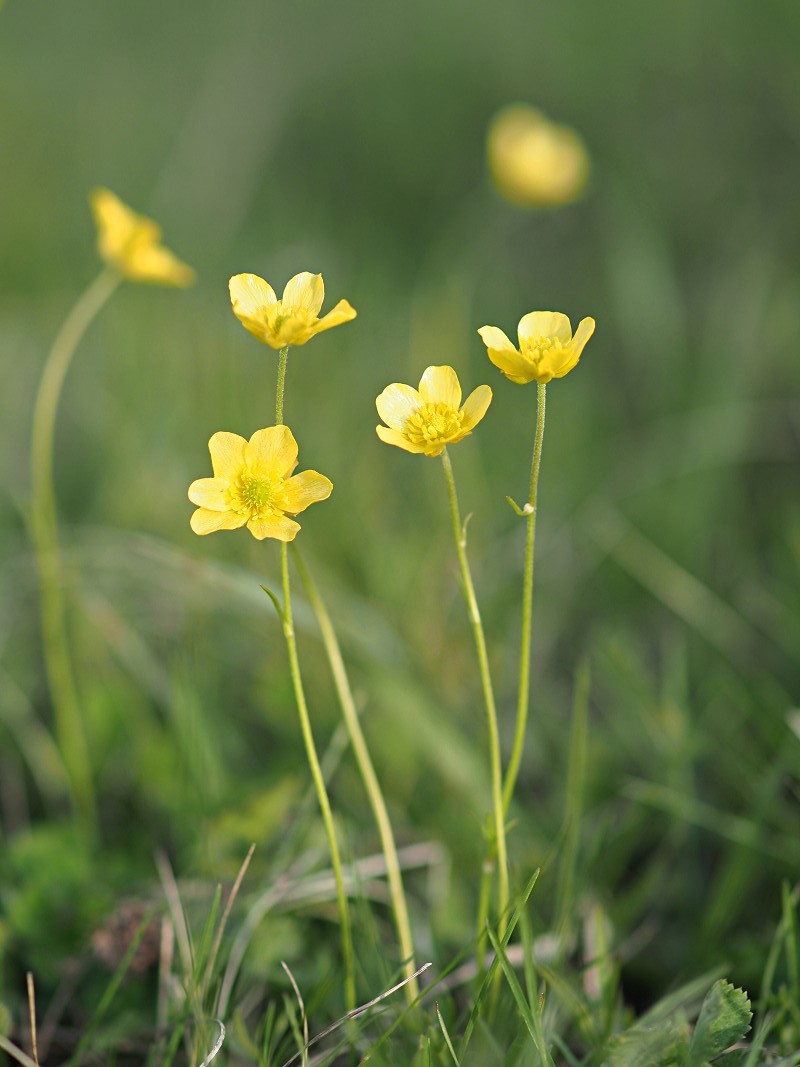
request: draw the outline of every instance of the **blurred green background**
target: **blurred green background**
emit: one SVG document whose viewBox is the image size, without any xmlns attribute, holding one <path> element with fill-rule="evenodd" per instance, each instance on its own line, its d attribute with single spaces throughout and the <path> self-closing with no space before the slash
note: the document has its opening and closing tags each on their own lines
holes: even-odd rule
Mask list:
<svg viewBox="0 0 800 1067">
<path fill-rule="evenodd" d="M 276 355 L 249 336 L 231 314 L 226 285 L 231 273 L 258 272 L 278 289 L 300 269 L 323 272 L 329 306 L 346 296 L 359 318 L 290 354 L 285 417 L 301 443 L 301 465 L 323 470 L 336 485 L 330 503 L 307 514 L 301 539 L 332 607 L 363 706 L 364 721 L 401 842 L 436 842 L 434 871 L 409 877 L 420 949 L 438 957 L 470 939 L 488 796 L 483 721 L 469 631 L 459 597 L 440 465 L 380 445 L 373 399 L 390 381 L 415 382 L 429 363 L 454 364 L 466 391 L 488 381 L 496 397 L 478 433 L 452 451 L 495 670 L 507 753 L 513 729 L 523 527 L 503 500 L 526 492 L 536 391 L 511 385 L 488 362 L 475 329 L 490 322 L 513 334 L 522 313 L 548 307 L 599 323 L 578 370 L 549 388 L 535 594 L 533 710 L 510 847 L 519 880 L 549 857 L 560 827 L 575 666 L 587 656 L 592 668 L 590 747 L 579 869 L 582 904 L 602 903 L 613 921 L 629 998 L 642 1005 L 681 978 L 726 961 L 735 980 L 757 987 L 784 880 L 798 877 L 800 740 L 787 717 L 798 698 L 800 515 L 798 496 L 800 281 L 800 7 L 795 0 L 505 2 L 188 3 L 10 0 L 0 15 L 0 473 L 0 833 L 0 950 L 10 997 L 24 967 L 51 978 L 63 956 L 79 954 L 116 899 L 154 884 L 153 850 L 166 849 L 181 876 L 228 878 L 256 840 L 256 884 L 265 885 L 309 839 L 293 829 L 308 784 L 279 629 L 258 583 L 277 580 L 277 548 L 240 534 L 198 539 L 189 531 L 188 483 L 210 472 L 206 441 L 219 428 L 248 434 L 272 422 Z M 199 271 L 199 285 L 186 293 L 126 284 L 90 331 L 69 374 L 58 430 L 56 477 L 71 590 L 70 628 L 103 812 L 103 859 L 74 847 L 50 741 L 51 713 L 41 662 L 35 573 L 26 528 L 31 404 L 48 346 L 70 306 L 98 268 L 86 193 L 101 184 L 164 225 L 166 243 Z M 580 204 L 538 214 L 507 205 L 491 187 L 485 166 L 485 128 L 498 107 L 520 99 L 581 131 L 592 158 L 592 182 Z M 331 783 L 350 857 L 374 852 L 377 839 L 352 761 L 345 753 Z M 309 616 L 299 603 L 302 652 L 321 747 L 336 735 L 338 712 Z M 274 967 L 310 937 L 302 923 L 275 930 L 253 966 Z M 544 876 L 533 901 L 545 930 L 556 907 L 554 878 Z M 64 895 L 55 901 L 51 870 L 69 855 Z M 320 976 L 331 963 L 322 950 L 302 966 Z"/>
</svg>

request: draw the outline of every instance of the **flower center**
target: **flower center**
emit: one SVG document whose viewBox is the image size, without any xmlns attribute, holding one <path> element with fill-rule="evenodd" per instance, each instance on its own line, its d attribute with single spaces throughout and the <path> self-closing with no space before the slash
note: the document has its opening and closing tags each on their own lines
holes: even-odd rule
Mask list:
<svg viewBox="0 0 800 1067">
<path fill-rule="evenodd" d="M 422 445 L 426 443 L 447 442 L 460 433 L 462 425 L 462 413 L 446 403 L 439 402 L 434 404 L 424 404 L 406 420 L 403 432 L 413 444 Z"/>
<path fill-rule="evenodd" d="M 273 500 L 277 486 L 268 476 L 248 472 L 241 474 L 231 487 L 231 507 L 237 514 L 246 514 L 251 518 L 262 518 L 273 513 L 276 509 Z"/>
<path fill-rule="evenodd" d="M 544 336 L 523 340 L 523 354 L 530 359 L 538 366 L 544 360 L 550 357 L 557 357 L 564 352 L 565 347 L 559 339 Z"/>
</svg>

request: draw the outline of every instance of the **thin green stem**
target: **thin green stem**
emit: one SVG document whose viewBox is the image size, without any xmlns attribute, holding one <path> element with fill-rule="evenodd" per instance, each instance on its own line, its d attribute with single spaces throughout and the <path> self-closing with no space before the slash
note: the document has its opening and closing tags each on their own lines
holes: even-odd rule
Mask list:
<svg viewBox="0 0 800 1067">
<path fill-rule="evenodd" d="M 293 624 L 288 562 L 288 545 L 281 542 L 281 567 L 283 594 L 283 629 L 289 656 L 291 674 L 305 748 L 328 840 L 335 880 L 341 928 L 345 976 L 345 997 L 348 1011 L 353 1010 L 356 1004 L 355 993 L 354 957 L 349 913 L 341 862 L 330 803 L 315 744 L 301 676 Z"/>
<path fill-rule="evenodd" d="M 291 674 L 305 748 L 328 840 L 335 881 L 340 919 L 345 980 L 345 991 L 347 1010 L 353 1010 L 356 1004 L 355 991 L 354 955 L 350 919 L 339 850 L 330 803 L 315 744 L 301 676 L 294 630 L 288 560 L 288 545 L 283 541 L 280 547 L 281 569 L 283 596 L 283 629 L 289 656 Z M 280 350 L 276 394 L 276 425 L 282 425 L 286 369 L 289 350 L 288 345 Z"/>
<path fill-rule="evenodd" d="M 279 355 L 278 372 L 276 394 L 276 425 L 283 425 L 283 411 L 285 384 L 285 379 L 288 356 L 290 346 L 288 344 L 280 350 Z"/>
<path fill-rule="evenodd" d="M 55 427 L 63 384 L 78 345 L 92 322 L 119 284 L 121 277 L 107 268 L 97 276 L 77 301 L 54 341 L 45 363 L 34 406 L 31 448 L 32 499 L 30 521 L 40 585 L 40 605 L 44 660 L 54 711 L 56 735 L 68 776 L 74 805 L 89 830 L 93 829 L 96 821 L 96 809 L 90 759 L 68 642 L 62 569 L 60 557 L 53 466 Z"/>
<path fill-rule="evenodd" d="M 412 937 L 407 905 L 394 835 L 386 805 L 361 726 L 346 669 L 337 637 L 327 609 L 308 568 L 297 547 L 292 545 L 293 555 L 310 604 L 317 619 L 349 737 L 378 828 L 385 860 L 394 917 L 407 982 L 406 989 L 409 1004 L 419 995 L 418 981 L 412 977 L 416 969 Z"/>
<path fill-rule="evenodd" d="M 537 417 L 528 496 L 526 507 L 527 521 L 525 555 L 523 579 L 523 597 L 517 713 L 514 739 L 503 789 L 503 812 L 507 813 L 511 802 L 523 753 L 529 705 L 531 640 L 535 541 L 538 485 L 545 420 L 546 398 L 546 384 L 538 383 L 537 406 Z"/>
<path fill-rule="evenodd" d="M 509 880 L 502 792 L 502 772 L 497 715 L 484 633 L 466 551 L 466 533 L 461 521 L 454 477 L 446 447 L 441 454 L 447 482 L 455 543 L 461 571 L 463 591 L 474 636 L 483 691 L 489 740 L 493 812 L 498 862 L 499 884 L 499 928 L 502 936 L 505 925 L 509 899 Z"/>
</svg>

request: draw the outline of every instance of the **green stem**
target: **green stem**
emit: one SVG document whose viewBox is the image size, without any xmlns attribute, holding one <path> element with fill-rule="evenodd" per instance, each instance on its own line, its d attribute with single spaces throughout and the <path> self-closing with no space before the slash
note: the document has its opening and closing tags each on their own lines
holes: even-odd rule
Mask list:
<svg viewBox="0 0 800 1067">
<path fill-rule="evenodd" d="M 353 1010 L 356 1005 L 353 948 L 349 914 L 340 856 L 330 803 L 316 749 L 301 676 L 293 624 L 288 562 L 288 546 L 284 541 L 280 547 L 283 594 L 283 629 L 289 656 L 291 674 L 306 752 L 328 840 L 335 880 L 342 936 L 345 977 L 345 997 L 348 1011 Z"/>
<path fill-rule="evenodd" d="M 276 425 L 283 425 L 283 409 L 285 385 L 285 379 L 288 356 L 290 346 L 288 345 L 280 349 L 279 356 L 277 385 L 276 392 Z"/>
<path fill-rule="evenodd" d="M 489 739 L 491 777 L 494 823 L 498 861 L 499 885 L 499 928 L 502 936 L 505 926 L 509 897 L 509 880 L 502 793 L 502 773 L 497 715 L 491 679 L 485 638 L 466 551 L 466 534 L 461 522 L 454 477 L 446 447 L 441 454 L 448 487 L 452 521 L 457 554 L 461 570 L 463 590 L 473 631 L 483 691 Z"/>
<path fill-rule="evenodd" d="M 293 555 L 310 603 L 317 619 L 349 737 L 378 828 L 385 860 L 394 917 L 406 977 L 410 979 L 405 986 L 409 1003 L 415 1001 L 420 991 L 416 978 L 411 978 L 416 969 L 412 937 L 407 905 L 394 835 L 386 805 L 361 726 L 346 669 L 334 628 L 317 586 L 297 547 L 293 545 Z"/>
<path fill-rule="evenodd" d="M 545 420 L 546 396 L 546 384 L 538 383 L 537 408 L 537 418 L 528 496 L 526 540 L 523 582 L 523 599 L 517 713 L 514 739 L 503 789 L 503 812 L 507 813 L 511 802 L 521 761 L 524 746 L 529 704 L 531 639 L 535 540 L 538 484 Z"/>
<path fill-rule="evenodd" d="M 31 444 L 32 482 L 31 523 L 40 587 L 40 604 L 44 660 L 54 711 L 56 735 L 68 775 L 75 808 L 90 830 L 96 825 L 96 809 L 90 759 L 68 642 L 62 570 L 59 547 L 53 464 L 55 428 L 62 387 L 77 347 L 92 322 L 122 279 L 114 272 L 107 268 L 97 276 L 77 301 L 58 334 L 47 357 L 35 401 Z"/>
<path fill-rule="evenodd" d="M 335 880 L 340 919 L 345 980 L 345 996 L 348 1011 L 355 1009 L 355 986 L 354 959 L 350 919 L 339 850 L 330 803 L 315 744 L 301 676 L 294 630 L 288 562 L 288 545 L 282 541 L 280 550 L 283 597 L 283 629 L 289 656 L 291 674 L 306 752 L 328 840 Z M 282 425 L 286 369 L 289 350 L 288 345 L 280 350 L 276 396 L 276 425 Z"/>
</svg>

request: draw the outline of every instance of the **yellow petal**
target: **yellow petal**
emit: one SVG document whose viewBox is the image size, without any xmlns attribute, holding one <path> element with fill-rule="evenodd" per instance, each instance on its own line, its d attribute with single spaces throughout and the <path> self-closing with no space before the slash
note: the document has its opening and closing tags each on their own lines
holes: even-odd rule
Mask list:
<svg viewBox="0 0 800 1067">
<path fill-rule="evenodd" d="M 247 443 L 245 439 L 233 433 L 227 432 L 216 432 L 209 441 L 209 449 L 215 478 L 229 480 L 237 476 L 244 465 L 244 451 Z"/>
<path fill-rule="evenodd" d="M 312 328 L 313 332 L 312 335 L 329 329 L 338 325 L 353 320 L 357 315 L 356 310 L 351 306 L 347 300 L 341 300 L 333 309 L 315 323 Z"/>
<path fill-rule="evenodd" d="M 572 341 L 572 345 L 579 357 L 588 341 L 592 336 L 595 330 L 596 323 L 592 317 L 586 317 L 580 322 Z"/>
<path fill-rule="evenodd" d="M 492 400 L 492 389 L 487 385 L 480 385 L 468 397 L 462 409 L 463 413 L 462 426 L 465 432 L 471 431 L 484 416 Z"/>
<path fill-rule="evenodd" d="M 200 508 L 192 514 L 190 522 L 191 528 L 197 535 L 204 535 L 221 530 L 229 530 L 239 528 L 245 524 L 246 516 L 238 515 L 231 511 L 223 512 Z"/>
<path fill-rule="evenodd" d="M 324 283 L 321 275 L 303 272 L 291 278 L 286 285 L 283 293 L 282 302 L 286 308 L 304 308 L 308 310 L 315 316 L 319 315 L 324 299 Z"/>
<path fill-rule="evenodd" d="M 192 285 L 196 279 L 195 271 L 166 248 L 160 245 L 146 245 L 132 249 L 126 256 L 122 270 L 124 274 L 132 280 L 184 287 Z"/>
<path fill-rule="evenodd" d="M 402 430 L 408 418 L 423 405 L 423 399 L 418 392 L 410 386 L 398 383 L 388 385 L 376 399 L 376 407 L 379 415 L 388 426 L 396 430 Z"/>
<path fill-rule="evenodd" d="M 250 439 L 246 449 L 246 457 L 251 466 L 268 472 L 282 478 L 287 477 L 297 464 L 298 445 L 290 429 L 285 424 L 266 428 L 255 432 Z"/>
<path fill-rule="evenodd" d="M 497 327 L 489 326 L 484 326 L 477 330 L 488 350 L 492 349 L 499 352 L 506 351 L 513 352 L 517 351 L 515 347 L 504 332 Z"/>
<path fill-rule="evenodd" d="M 252 519 L 247 522 L 247 528 L 257 540 L 272 538 L 285 542 L 292 541 L 301 528 L 299 523 L 285 516 L 274 515 L 261 519 Z"/>
<path fill-rule="evenodd" d="M 109 190 L 104 188 L 96 188 L 91 191 L 89 198 L 91 208 L 98 233 L 98 243 L 101 256 L 105 259 L 114 262 L 122 253 L 136 231 L 141 218 Z M 158 240 L 160 234 L 155 223 L 150 224 L 155 229 L 154 240 Z"/>
<path fill-rule="evenodd" d="M 487 353 L 492 363 L 496 366 L 511 380 L 519 384 L 524 384 L 533 380 L 536 372 L 534 363 L 509 344 L 508 348 L 497 349 L 492 347 L 487 347 Z"/>
<path fill-rule="evenodd" d="M 434 404 L 443 403 L 457 410 L 460 406 L 462 393 L 459 381 L 455 370 L 449 366 L 434 366 L 426 368 L 419 385 L 419 392 L 425 402 Z"/>
<path fill-rule="evenodd" d="M 523 317 L 520 321 L 518 331 L 520 342 L 544 338 L 556 339 L 567 345 L 572 336 L 571 324 L 569 319 L 566 315 L 556 312 L 531 312 Z"/>
<path fill-rule="evenodd" d="M 586 318 L 581 321 L 571 344 L 564 351 L 565 358 L 561 364 L 552 366 L 552 376 L 558 378 L 563 377 L 577 365 L 586 344 L 594 332 L 595 322 L 593 318 Z"/>
<path fill-rule="evenodd" d="M 332 482 L 326 477 L 313 470 L 307 470 L 287 480 L 281 488 L 276 497 L 275 503 L 278 508 L 292 514 L 296 514 L 306 509 L 310 504 L 327 499 L 330 495 L 333 487 Z"/>
<path fill-rule="evenodd" d="M 244 273 L 229 278 L 229 293 L 234 312 L 239 318 L 246 317 L 258 317 L 264 308 L 277 302 L 277 298 L 273 289 L 265 280 L 256 275 Z"/>
<path fill-rule="evenodd" d="M 226 479 L 216 478 L 205 478 L 196 480 L 189 486 L 188 497 L 191 502 L 205 509 L 221 512 L 229 510 L 226 493 L 229 483 Z"/>
<path fill-rule="evenodd" d="M 377 434 L 382 441 L 388 444 L 394 445 L 406 451 L 416 454 L 421 454 L 425 451 L 424 447 L 418 445 L 413 443 L 401 433 L 395 429 L 389 428 L 379 424 L 376 428 Z"/>
</svg>

